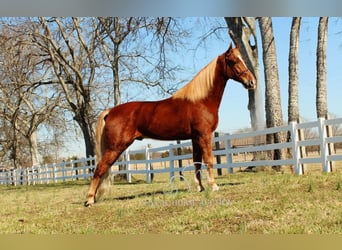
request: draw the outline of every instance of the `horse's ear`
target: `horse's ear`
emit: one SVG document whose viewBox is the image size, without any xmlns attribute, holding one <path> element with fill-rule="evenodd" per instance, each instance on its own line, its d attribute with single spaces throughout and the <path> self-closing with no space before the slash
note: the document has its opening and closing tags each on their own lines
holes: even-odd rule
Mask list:
<svg viewBox="0 0 342 250">
<path fill-rule="evenodd" d="M 233 42 L 231 42 L 227 51 L 231 51 L 229 50 L 233 49 Z M 235 44 L 234 42 L 235 48 L 239 49 L 240 47 L 239 43 Z"/>
<path fill-rule="evenodd" d="M 231 42 L 227 51 L 230 51 L 232 48 L 232 42 Z"/>
</svg>

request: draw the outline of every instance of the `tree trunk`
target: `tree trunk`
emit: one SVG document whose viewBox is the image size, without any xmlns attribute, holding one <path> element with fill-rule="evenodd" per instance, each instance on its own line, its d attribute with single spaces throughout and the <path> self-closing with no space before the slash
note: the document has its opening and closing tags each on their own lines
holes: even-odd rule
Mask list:
<svg viewBox="0 0 342 250">
<path fill-rule="evenodd" d="M 288 67 L 289 75 L 289 81 L 288 92 L 289 96 L 288 103 L 288 122 L 293 122 L 291 121 L 299 122 L 298 91 L 298 57 L 299 41 L 299 37 L 301 18 L 299 17 L 294 17 L 292 21 L 291 31 L 290 36 L 289 61 L 289 69 Z"/>
<path fill-rule="evenodd" d="M 113 53 L 114 53 L 113 57 L 114 57 L 113 69 L 114 89 L 114 106 L 121 104 L 121 96 L 120 87 L 119 68 L 119 47 L 121 40 L 119 39 L 114 40 L 114 49 Z M 114 21 L 115 29 L 115 37 L 117 38 L 121 37 L 120 22 L 120 18 L 118 17 L 116 17 Z"/>
<path fill-rule="evenodd" d="M 95 142 L 95 137 L 93 129 L 91 124 L 89 124 L 89 119 L 86 118 L 88 113 L 82 110 L 77 110 L 79 111 L 75 111 L 75 116 L 74 118 L 75 120 L 79 125 L 83 134 L 85 145 L 86 153 L 86 157 L 89 157 L 94 156 Z"/>
<path fill-rule="evenodd" d="M 326 118 L 328 113 L 327 108 L 327 104 L 326 81 L 326 71 L 327 67 L 326 60 L 327 38 L 328 21 L 328 17 L 320 17 L 319 22 L 318 31 L 317 52 L 316 50 L 317 60 L 316 65 L 317 69 L 316 82 L 316 104 L 317 118 Z"/>
<path fill-rule="evenodd" d="M 266 123 L 267 127 L 274 127 L 283 125 L 283 119 L 281 106 L 281 102 L 279 80 L 277 61 L 275 42 L 274 36 L 273 32 L 272 21 L 270 17 L 260 17 L 259 20 L 259 24 L 261 35 L 263 54 L 264 72 L 265 78 L 266 100 Z M 280 143 L 284 141 L 283 138 L 284 136 L 280 133 L 276 133 L 267 136 L 267 143 Z M 276 160 L 285 159 L 285 150 L 281 149 L 277 149 L 279 150 L 274 150 L 273 159 Z M 281 168 L 277 166 L 275 169 L 279 170 Z"/>
<path fill-rule="evenodd" d="M 326 59 L 327 41 L 328 21 L 328 17 L 319 17 L 318 34 L 316 55 L 317 57 L 316 65 L 317 69 L 316 76 L 316 104 L 317 118 L 329 119 L 328 118 L 327 95 L 327 91 L 326 87 L 327 83 L 327 64 Z M 324 167 L 330 172 L 333 169 L 334 165 L 332 161 L 328 161 L 327 166 Z M 331 126 L 327 126 L 323 129 L 326 129 L 326 133 L 328 137 L 332 136 L 332 131 Z M 329 155 L 334 151 L 334 144 L 329 142 L 328 147 Z"/>
<path fill-rule="evenodd" d="M 288 75 L 289 73 L 288 98 L 288 123 L 293 122 L 299 123 L 300 119 L 299 112 L 298 89 L 298 59 L 299 41 L 299 37 L 301 21 L 301 17 L 293 17 L 292 21 L 290 37 L 289 60 Z M 303 130 L 299 130 L 298 133 L 299 140 L 304 140 L 304 134 Z M 301 146 L 299 152 L 302 158 L 305 154 L 305 146 Z M 287 141 L 291 141 L 292 140 L 290 131 L 288 132 Z M 301 173 L 304 173 L 304 164 L 301 164 L 300 169 L 301 167 Z M 292 150 L 288 149 L 288 155 L 293 154 Z M 291 171 L 294 171 L 293 167 Z"/>
<path fill-rule="evenodd" d="M 31 156 L 32 166 L 38 166 L 39 164 L 39 154 L 38 150 L 37 135 L 36 131 L 33 131 L 30 135 L 29 139 L 30 151 Z"/>
</svg>

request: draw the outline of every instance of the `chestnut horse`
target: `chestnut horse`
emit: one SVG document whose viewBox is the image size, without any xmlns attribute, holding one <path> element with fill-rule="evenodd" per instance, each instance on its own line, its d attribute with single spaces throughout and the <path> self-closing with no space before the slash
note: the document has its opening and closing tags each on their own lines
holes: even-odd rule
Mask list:
<svg viewBox="0 0 342 250">
<path fill-rule="evenodd" d="M 247 67 L 239 51 L 239 47 L 233 48 L 231 44 L 226 52 L 217 57 L 205 67 L 186 85 L 173 94 L 170 98 L 158 101 L 129 102 L 104 111 L 100 114 L 96 127 L 96 151 L 98 163 L 91 182 L 85 206 L 89 206 L 95 203 L 95 195 L 102 193 L 98 188 L 108 176 L 108 170 L 126 148 L 136 139 L 149 138 L 163 140 L 180 140 L 191 139 L 193 150 L 193 162 L 204 162 L 207 167 L 209 176 L 209 183 L 215 191 L 219 189 L 214 180 L 213 167 L 212 142 L 212 134 L 218 123 L 218 110 L 227 80 L 232 79 L 241 83 L 247 89 L 255 89 L 256 85 L 255 77 Z M 197 180 L 199 192 L 204 190 L 199 171 L 201 164 L 195 164 L 196 172 L 195 176 Z"/>
</svg>

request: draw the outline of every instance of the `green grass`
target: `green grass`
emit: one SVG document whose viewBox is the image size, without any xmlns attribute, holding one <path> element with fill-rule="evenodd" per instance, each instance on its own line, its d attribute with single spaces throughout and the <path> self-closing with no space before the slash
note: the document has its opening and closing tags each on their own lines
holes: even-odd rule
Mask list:
<svg viewBox="0 0 342 250">
<path fill-rule="evenodd" d="M 154 233 L 189 234 L 243 234 L 250 233 L 273 234 L 326 234 L 342 232 L 342 215 L 341 211 L 342 199 L 342 179 L 340 173 L 318 174 L 299 176 L 291 174 L 275 174 L 271 172 L 260 172 L 256 173 L 236 173 L 216 178 L 221 190 L 215 193 L 207 189 L 201 193 L 196 192 L 191 178 L 187 178 L 188 182 L 176 182 L 172 187 L 165 174 L 164 179 L 160 177 L 151 184 L 147 184 L 141 181 L 132 184 L 116 183 L 112 186 L 110 193 L 92 207 L 88 208 L 83 207 L 89 182 L 84 181 L 32 186 L 0 186 L 1 197 L 0 202 L 0 233 L 65 234 L 131 234 Z"/>
</svg>

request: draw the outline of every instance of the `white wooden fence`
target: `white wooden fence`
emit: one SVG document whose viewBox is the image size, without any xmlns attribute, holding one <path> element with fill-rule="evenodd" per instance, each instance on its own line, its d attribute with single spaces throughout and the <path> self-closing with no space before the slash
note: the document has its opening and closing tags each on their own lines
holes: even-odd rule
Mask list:
<svg viewBox="0 0 342 250">
<path fill-rule="evenodd" d="M 289 165 L 293 167 L 295 173 L 300 175 L 304 173 L 303 168 L 304 163 L 309 168 L 312 163 L 319 163 L 323 172 L 329 172 L 333 171 L 333 163 L 337 161 L 342 161 L 342 154 L 338 154 L 334 149 L 334 144 L 342 142 L 342 136 L 327 136 L 328 126 L 340 126 L 342 123 L 342 118 L 328 120 L 320 119 L 316 121 L 297 124 L 293 123 L 285 126 L 270 128 L 258 131 L 236 134 L 227 134 L 213 138 L 213 143 L 220 142 L 221 148 L 214 150 L 214 156 L 221 159 L 214 164 L 214 169 L 227 169 L 227 173 L 233 173 L 233 168 L 242 168 L 254 166 L 278 166 Z M 175 154 L 177 148 L 191 147 L 191 142 L 187 141 L 180 144 L 170 144 L 169 146 L 154 148 L 146 148 L 142 150 L 128 150 L 123 153 L 121 160 L 117 161 L 111 169 L 112 176 L 119 174 L 126 174 L 128 182 L 132 182 L 132 175 L 137 174 L 142 174 L 146 175 L 146 182 L 151 182 L 153 174 L 164 173 L 169 173 L 170 179 L 174 178 L 175 172 L 194 171 L 193 163 L 191 154 L 183 154 L 179 155 Z M 88 179 L 92 177 L 95 166 L 95 157 L 90 158 L 40 166 L 34 166 L 30 168 L 20 168 L 7 171 L 3 169 L 0 173 L 0 184 L 13 185 L 27 184 L 29 185 L 62 182 L 69 180 Z M 250 145 L 238 147 L 232 147 L 231 141 L 235 140 L 254 137 L 257 138 L 271 134 L 281 132 L 285 135 L 289 133 L 291 138 L 288 142 L 272 144 L 264 144 L 257 143 L 257 139 L 255 145 Z M 252 156 L 258 153 L 264 154 L 268 151 L 272 151 L 278 149 L 284 149 L 289 152 L 288 157 L 282 160 L 273 160 L 253 159 L 245 155 Z M 313 139 L 299 140 L 299 130 L 308 129 L 315 130 L 318 137 Z M 301 154 L 301 149 L 309 146 L 316 146 L 318 150 L 317 154 L 311 155 L 305 154 Z M 131 155 L 144 154 L 144 160 L 131 160 Z M 162 152 L 168 152 L 166 157 L 160 157 Z M 125 166 L 123 170 L 118 170 L 118 165 Z M 179 167 L 178 161 L 182 161 L 184 167 Z M 243 155 L 246 157 L 236 157 Z M 159 157 L 156 156 L 159 151 Z"/>
</svg>

